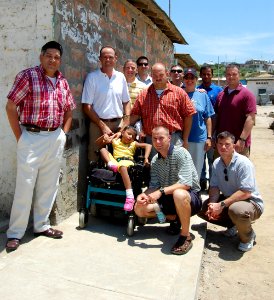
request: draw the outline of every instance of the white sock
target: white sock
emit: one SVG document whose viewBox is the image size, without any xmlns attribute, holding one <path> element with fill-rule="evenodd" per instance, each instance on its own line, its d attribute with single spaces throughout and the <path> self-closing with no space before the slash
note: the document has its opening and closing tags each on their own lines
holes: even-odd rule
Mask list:
<svg viewBox="0 0 274 300">
<path fill-rule="evenodd" d="M 129 198 L 134 198 L 133 190 L 131 189 L 126 189 L 126 197 Z"/>
</svg>

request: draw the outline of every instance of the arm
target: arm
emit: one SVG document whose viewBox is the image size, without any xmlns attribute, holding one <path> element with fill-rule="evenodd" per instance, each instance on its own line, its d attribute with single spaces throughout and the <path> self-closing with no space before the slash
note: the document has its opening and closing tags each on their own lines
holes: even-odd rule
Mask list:
<svg viewBox="0 0 274 300">
<path fill-rule="evenodd" d="M 219 215 L 220 215 L 224 208 L 224 206 L 221 206 L 221 202 L 224 202 L 226 208 L 227 207 L 228 207 L 235 202 L 246 200 L 250 198 L 251 194 L 251 192 L 242 190 L 238 190 L 230 196 L 223 201 L 216 203 L 209 203 L 209 205 L 207 213 L 210 219 L 218 219 Z"/>
<path fill-rule="evenodd" d="M 251 133 L 251 131 L 255 123 L 255 113 L 251 113 L 247 115 L 246 118 L 242 132 L 240 136 L 243 139 L 247 139 L 247 138 Z M 238 152 L 242 152 L 244 148 L 245 144 L 245 142 L 241 140 L 238 140 L 235 146 L 235 150 Z"/>
<path fill-rule="evenodd" d="M 174 184 L 170 186 L 164 187 L 164 191 L 165 195 L 168 195 L 173 194 L 174 191 L 178 189 L 190 190 L 190 186 L 184 185 L 185 184 L 176 183 Z M 146 193 L 149 198 L 148 202 L 151 203 L 155 203 L 162 195 L 162 194 L 159 189 L 156 190 L 150 193 L 147 190 Z"/>
<path fill-rule="evenodd" d="M 123 104 L 123 112 L 124 112 L 122 125 L 121 128 L 121 132 L 123 129 L 124 128 L 130 124 L 130 117 L 131 105 L 129 100 L 128 102 L 124 103 Z"/>
<path fill-rule="evenodd" d="M 206 119 L 205 118 L 205 122 L 207 131 L 207 139 L 205 143 L 204 150 L 207 151 L 211 148 L 212 131 L 212 124 L 211 117 L 210 117 Z"/>
<path fill-rule="evenodd" d="M 71 127 L 72 121 L 72 111 L 70 110 L 68 111 L 66 111 L 64 115 L 63 127 L 63 131 L 66 133 L 68 133 Z"/>
<path fill-rule="evenodd" d="M 14 134 L 17 141 L 17 143 L 22 133 L 21 130 L 19 123 L 19 118 L 17 108 L 15 103 L 8 99 L 6 106 L 6 110 L 9 122 L 12 130 Z"/>
<path fill-rule="evenodd" d="M 134 142 L 136 143 L 136 147 L 140 148 L 144 148 L 145 150 L 144 160 L 144 164 L 148 164 L 149 163 L 148 159 L 151 152 L 152 146 L 152 145 L 145 143 Z"/>
<path fill-rule="evenodd" d="M 110 130 L 110 129 L 98 116 L 94 110 L 92 106 L 92 105 L 84 103 L 83 105 L 83 109 L 84 113 L 88 116 L 90 120 L 98 126 L 102 132 L 102 134 L 106 134 L 110 135 L 114 133 Z"/>
<path fill-rule="evenodd" d="M 188 149 L 188 139 L 190 132 L 192 124 L 192 115 L 190 116 L 188 116 L 184 118 L 183 125 L 183 146 L 184 148 Z"/>
</svg>

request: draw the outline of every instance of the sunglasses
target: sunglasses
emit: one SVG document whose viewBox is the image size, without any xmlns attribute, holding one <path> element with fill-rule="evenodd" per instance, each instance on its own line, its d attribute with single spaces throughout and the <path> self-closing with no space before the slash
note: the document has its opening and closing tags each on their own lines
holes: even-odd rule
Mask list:
<svg viewBox="0 0 274 300">
<path fill-rule="evenodd" d="M 182 73 L 184 71 L 182 70 L 178 69 L 180 70 L 172 70 L 169 72 L 174 73 Z"/>
<path fill-rule="evenodd" d="M 228 172 L 226 167 L 223 172 L 224 172 L 225 176 L 224 179 L 225 177 L 225 181 L 228 181 L 228 174 L 227 176 Z"/>
<path fill-rule="evenodd" d="M 148 63 L 137 63 L 138 66 L 148 66 Z"/>
</svg>

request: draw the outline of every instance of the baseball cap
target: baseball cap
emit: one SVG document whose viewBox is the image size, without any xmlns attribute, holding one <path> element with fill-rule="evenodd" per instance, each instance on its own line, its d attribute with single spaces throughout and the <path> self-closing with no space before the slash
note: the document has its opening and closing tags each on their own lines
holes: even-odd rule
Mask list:
<svg viewBox="0 0 274 300">
<path fill-rule="evenodd" d="M 197 78 L 198 78 L 196 70 L 193 68 L 188 68 L 184 69 L 184 76 L 188 75 L 186 74 L 191 74 Z"/>
</svg>

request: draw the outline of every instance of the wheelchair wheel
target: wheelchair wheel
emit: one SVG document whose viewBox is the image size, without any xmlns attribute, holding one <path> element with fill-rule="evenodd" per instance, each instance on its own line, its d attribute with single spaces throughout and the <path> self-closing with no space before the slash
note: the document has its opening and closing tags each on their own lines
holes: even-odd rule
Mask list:
<svg viewBox="0 0 274 300">
<path fill-rule="evenodd" d="M 88 214 L 87 210 L 83 209 L 79 212 L 79 226 L 81 229 L 85 228 L 88 222 Z"/>
<path fill-rule="evenodd" d="M 146 225 L 147 221 L 147 218 L 143 217 L 138 217 L 138 221 L 139 225 Z"/>
<path fill-rule="evenodd" d="M 96 204 L 91 204 L 90 207 L 90 212 L 91 216 L 96 217 L 97 215 L 97 209 Z"/>
<path fill-rule="evenodd" d="M 134 216 L 129 216 L 128 220 L 127 231 L 127 235 L 129 236 L 133 236 L 134 232 L 134 224 L 135 226 L 134 222 L 135 224 Z"/>
</svg>

